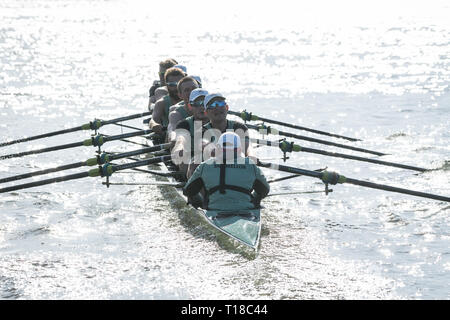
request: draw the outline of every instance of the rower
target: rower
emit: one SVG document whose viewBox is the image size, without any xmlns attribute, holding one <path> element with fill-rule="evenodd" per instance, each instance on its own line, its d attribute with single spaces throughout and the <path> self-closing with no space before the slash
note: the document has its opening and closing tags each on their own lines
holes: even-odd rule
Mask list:
<svg viewBox="0 0 450 320">
<path fill-rule="evenodd" d="M 180 172 L 181 170 L 185 176 L 187 172 L 189 163 L 192 162 L 194 156 L 194 152 L 197 151 L 198 157 L 202 158 L 202 147 L 200 146 L 195 150 L 195 138 L 198 139 L 197 144 L 201 144 L 202 130 L 203 125 L 207 123 L 209 120 L 205 112 L 203 103 L 206 95 L 208 95 L 208 91 L 198 88 L 190 92 L 189 105 L 191 108 L 192 116 L 188 117 L 177 124 L 175 132 L 174 130 L 169 137 L 169 141 L 174 141 L 174 146 L 172 150 L 172 161 L 178 165 Z M 190 150 L 190 153 L 184 154 L 186 150 Z"/>
<path fill-rule="evenodd" d="M 227 115 L 229 108 L 225 97 L 219 93 L 213 93 L 206 96 L 204 102 L 204 106 L 206 114 L 210 122 L 203 126 L 203 137 L 211 142 L 215 142 L 220 135 L 227 131 L 232 131 L 238 134 L 241 138 L 241 144 L 244 145 L 244 152 L 245 156 L 252 156 L 252 153 L 248 137 L 248 127 L 242 123 L 227 119 Z"/>
<path fill-rule="evenodd" d="M 215 147 L 214 143 L 223 132 L 230 131 L 237 133 L 241 138 L 241 144 L 244 145 L 244 150 L 245 156 L 251 157 L 255 162 L 257 157 L 254 157 L 250 144 L 248 129 L 246 125 L 242 123 L 227 119 L 228 106 L 223 95 L 219 93 L 213 93 L 208 95 L 205 97 L 204 104 L 205 112 L 209 120 L 209 122 L 203 126 L 203 131 L 202 136 L 204 140 L 202 158 L 200 159 L 195 158 L 195 161 L 190 163 L 186 175 L 189 178 L 201 161 L 206 159 L 214 155 Z"/>
<path fill-rule="evenodd" d="M 201 88 L 202 86 L 201 78 L 198 76 L 194 75 L 190 75 L 191 78 L 195 79 L 198 88 Z M 185 74 L 185 76 L 188 76 L 187 72 L 187 68 L 184 66 L 180 64 L 178 64 L 174 66 L 174 68 L 178 68 L 182 70 Z M 169 116 L 171 112 L 174 111 L 177 106 L 178 105 L 172 105 L 169 110 Z"/>
<path fill-rule="evenodd" d="M 187 75 L 187 70 L 186 66 L 179 64 L 177 64 L 172 67 L 180 69 L 185 73 L 183 74 Z"/>
<path fill-rule="evenodd" d="M 197 81 L 199 88 L 202 88 L 202 81 L 200 77 L 195 75 L 191 75 L 191 77 L 192 77 Z"/>
<path fill-rule="evenodd" d="M 153 104 L 168 93 L 166 86 L 164 77 L 166 70 L 174 66 L 178 63 L 175 59 L 170 59 L 162 60 L 159 64 L 159 70 L 158 74 L 159 76 L 159 80 L 155 80 L 149 90 L 149 102 L 148 107 L 151 111 L 151 105 Z"/>
<path fill-rule="evenodd" d="M 232 132 L 226 132 L 219 137 L 216 146 L 216 156 L 200 164 L 189 179 L 184 187 L 183 192 L 188 198 L 193 205 L 199 206 L 198 200 L 193 202 L 193 197 L 198 197 L 199 193 L 203 193 L 203 208 L 213 210 L 219 210 L 226 211 L 259 208 L 261 199 L 267 196 L 270 190 L 270 187 L 261 171 L 249 157 L 242 157 L 241 139 L 238 135 Z"/>
<path fill-rule="evenodd" d="M 198 84 L 194 77 L 186 76 L 180 80 L 177 85 L 178 95 L 182 100 L 169 109 L 174 110 L 169 113 L 168 121 L 167 134 L 170 141 L 174 139 L 174 135 L 170 136 L 175 131 L 177 125 L 180 121 L 192 116 L 192 112 L 189 103 L 189 99 L 190 95 L 193 90 L 198 88 Z"/>
<path fill-rule="evenodd" d="M 152 119 L 150 120 L 149 127 L 156 133 L 161 136 L 161 140 L 165 142 L 163 131 L 167 127 L 168 123 L 169 107 L 177 103 L 181 100 L 178 94 L 177 86 L 178 82 L 185 76 L 184 72 L 180 69 L 171 67 L 165 73 L 164 77 L 166 85 L 168 90 L 168 94 L 156 102 L 152 115 Z"/>
</svg>

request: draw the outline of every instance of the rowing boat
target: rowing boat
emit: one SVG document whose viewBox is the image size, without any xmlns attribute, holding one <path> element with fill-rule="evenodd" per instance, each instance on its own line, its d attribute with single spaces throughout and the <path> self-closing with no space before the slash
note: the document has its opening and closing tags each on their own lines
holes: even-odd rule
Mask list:
<svg viewBox="0 0 450 320">
<path fill-rule="evenodd" d="M 245 247 L 251 248 L 252 250 L 257 251 L 260 243 L 261 227 L 261 209 L 252 209 L 235 211 L 223 210 L 209 210 L 202 208 L 195 208 L 190 206 L 194 214 L 198 215 L 214 229 L 225 235 L 229 238 L 234 240 L 237 244 L 241 244 Z M 162 170 L 170 172 L 174 172 L 177 170 L 175 165 L 171 162 L 164 162 L 158 167 Z M 183 193 L 181 188 L 172 187 L 176 190 L 176 196 L 187 204 L 187 198 Z M 181 182 L 172 175 L 166 175 L 166 179 L 173 185 L 177 185 Z M 147 140 L 149 145 L 153 145 L 152 140 Z M 167 189 L 162 189 L 163 193 L 167 193 Z M 168 193 L 171 198 L 174 193 Z M 153 165 L 151 169 L 156 169 Z"/>
<path fill-rule="evenodd" d="M 164 172 L 146 171 L 159 176 L 164 176 L 167 181 L 158 185 L 177 187 L 173 189 L 175 193 L 163 189 L 164 196 L 173 197 L 187 201 L 181 190 L 181 183 L 175 179 L 174 166 L 169 161 L 171 155 L 156 156 L 156 153 L 168 148 L 169 144 L 154 145 L 153 141 L 146 140 L 149 147 L 118 153 L 99 152 L 104 142 L 121 140 L 135 143 L 124 139 L 140 136 L 155 135 L 151 130 L 141 130 L 137 128 L 120 124 L 120 126 L 127 127 L 136 131 L 110 136 L 97 134 L 88 139 L 71 143 L 5 155 L 0 156 L 0 160 L 23 157 L 27 155 L 36 154 L 85 146 L 91 146 L 98 147 L 98 156 L 86 160 L 0 179 L 0 183 L 11 182 L 45 174 L 83 167 L 99 166 L 91 170 L 26 183 L 18 184 L 0 188 L 0 194 L 25 189 L 56 183 L 91 177 L 106 177 L 105 185 L 119 185 L 124 183 L 110 183 L 109 178 L 113 173 L 129 169 L 144 171 L 136 168 L 163 163 L 159 168 L 168 171 Z M 196 209 L 190 206 L 185 206 L 192 210 L 223 236 L 216 240 L 231 239 L 256 253 L 259 246 L 261 230 L 261 209 L 255 209 L 240 211 Z M 418 191 L 347 177 L 335 172 L 320 170 L 315 171 L 273 163 L 258 161 L 258 166 L 292 174 L 269 182 L 281 181 L 300 176 L 305 176 L 320 179 L 325 185 L 325 195 L 329 192 L 328 185 L 349 184 L 374 189 L 410 195 L 439 201 L 450 202 L 450 197 Z M 307 152 L 353 160 L 369 162 L 394 167 L 423 172 L 434 170 L 445 170 L 445 165 L 436 169 L 427 169 L 391 162 L 377 160 L 328 151 L 302 147 L 286 140 L 277 141 L 255 140 L 258 145 L 279 147 L 283 154 L 283 160 L 287 160 L 286 153 L 294 152 Z M 105 124 L 116 124 L 123 121 L 139 118 L 149 115 L 149 113 L 140 113 L 105 121 L 98 120 L 76 127 L 0 143 L 0 147 L 82 130 L 96 130 Z M 268 128 L 262 129 L 258 126 L 260 134 L 278 134 L 284 136 L 302 139 L 304 137 Z M 138 160 L 130 157 L 147 153 L 152 159 Z M 118 164 L 111 163 L 111 161 L 125 158 L 131 159 L 135 161 Z M 384 154 L 379 152 L 358 148 L 362 152 Z M 242 114 L 245 121 L 252 120 L 255 116 L 248 117 Z"/>
</svg>

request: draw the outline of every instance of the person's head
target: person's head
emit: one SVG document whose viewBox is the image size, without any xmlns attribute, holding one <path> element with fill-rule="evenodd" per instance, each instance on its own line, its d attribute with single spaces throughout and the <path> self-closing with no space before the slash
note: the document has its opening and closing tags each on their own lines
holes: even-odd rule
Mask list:
<svg viewBox="0 0 450 320">
<path fill-rule="evenodd" d="M 167 69 L 164 76 L 165 82 L 166 85 L 170 96 L 177 99 L 179 98 L 177 88 L 178 83 L 184 76 L 184 72 L 180 69 L 172 67 L 172 68 Z"/>
<path fill-rule="evenodd" d="M 228 110 L 228 106 L 223 95 L 219 93 L 213 93 L 209 94 L 205 97 L 204 106 L 206 114 L 211 122 L 216 122 L 221 121 L 226 119 L 227 114 Z"/>
<path fill-rule="evenodd" d="M 219 138 L 216 144 L 216 157 L 220 159 L 234 159 L 241 155 L 242 151 L 241 142 L 240 136 L 233 132 L 224 132 Z"/>
<path fill-rule="evenodd" d="M 185 74 L 186 76 L 187 74 L 187 69 L 184 65 L 178 64 L 174 65 L 173 67 L 181 69 Z"/>
<path fill-rule="evenodd" d="M 208 96 L 208 91 L 203 89 L 198 88 L 193 90 L 190 94 L 189 101 L 189 105 L 191 109 L 193 116 L 195 120 L 200 120 L 202 121 L 207 119 L 207 118 L 204 107 L 204 100 L 206 96 L 207 94 Z"/>
<path fill-rule="evenodd" d="M 193 77 L 197 82 L 199 86 L 199 88 L 202 88 L 202 82 L 200 77 L 195 75 L 191 75 L 191 77 Z"/>
<path fill-rule="evenodd" d="M 189 99 L 190 95 L 193 90 L 198 88 L 198 84 L 196 80 L 193 78 L 189 76 L 185 76 L 179 81 L 177 86 L 178 94 L 178 95 L 185 103 L 187 106 L 189 103 Z"/>
<path fill-rule="evenodd" d="M 178 62 L 174 59 L 169 58 L 159 63 L 159 77 L 162 84 L 165 85 L 165 78 L 164 78 L 166 70 L 176 65 L 177 63 Z"/>
</svg>

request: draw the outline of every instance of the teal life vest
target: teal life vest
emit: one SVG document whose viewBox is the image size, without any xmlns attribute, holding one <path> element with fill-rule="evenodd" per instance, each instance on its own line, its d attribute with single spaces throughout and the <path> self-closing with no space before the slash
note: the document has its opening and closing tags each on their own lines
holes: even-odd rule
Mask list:
<svg viewBox="0 0 450 320">
<path fill-rule="evenodd" d="M 255 204 L 253 200 L 252 191 L 256 191 L 259 198 L 263 198 L 268 194 L 270 187 L 261 171 L 251 159 L 239 157 L 230 163 L 220 163 L 217 158 L 209 159 L 198 166 L 184 187 L 184 193 L 188 196 L 193 196 L 203 187 L 206 192 L 206 201 L 208 205 L 208 210 L 243 210 L 255 208 Z"/>
</svg>

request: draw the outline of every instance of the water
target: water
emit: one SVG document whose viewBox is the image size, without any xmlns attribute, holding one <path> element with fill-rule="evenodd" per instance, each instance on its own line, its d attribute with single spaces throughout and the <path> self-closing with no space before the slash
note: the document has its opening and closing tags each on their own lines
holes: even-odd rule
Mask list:
<svg viewBox="0 0 450 320">
<path fill-rule="evenodd" d="M 2 141 L 74 127 L 98 118 L 107 119 L 146 111 L 149 84 L 156 78 L 158 61 L 172 56 L 188 67 L 188 72 L 202 77 L 205 88 L 225 94 L 232 110 L 246 109 L 262 116 L 365 140 L 354 145 L 391 154 L 382 159 L 438 170 L 422 174 L 383 166 L 304 153 L 293 153 L 286 164 L 311 169 L 327 167 L 349 177 L 449 196 L 450 126 L 450 22 L 450 6 L 445 1 L 362 4 L 351 1 L 324 1 L 311 4 L 261 2 L 258 8 L 237 1 L 213 7 L 202 1 L 194 6 L 184 3 L 159 4 L 136 1 L 5 1 L 0 4 L 0 106 Z M 332 194 L 300 194 L 269 197 L 264 203 L 266 209 L 260 253 L 252 259 L 224 247 L 178 203 L 171 203 L 157 186 L 103 186 L 99 178 L 87 178 L 0 195 L 0 298 L 7 299 L 450 299 L 450 203 L 346 185 L 333 186 Z M 0 178 L 92 158 L 94 149 L 78 148 L 0 161 Z M 1 148 L 1 155 L 88 139 L 90 132 L 79 132 Z M 320 190 L 324 187 L 317 179 L 303 177 L 272 184 L 272 193 Z M 138 174 L 118 174 L 111 181 L 153 181 L 155 177 Z M 296 143 L 314 148 L 367 156 L 296 139 Z M 115 142 L 104 146 L 105 150 L 131 150 L 138 146 Z M 258 149 L 261 158 L 282 157 L 275 149 Z M 100 132 L 113 135 L 129 130 L 107 125 Z M 279 172 L 264 170 L 269 179 L 282 176 Z M 286 131 L 327 139 L 328 138 L 282 128 Z M 86 170 L 80 169 L 51 175 L 56 176 Z M 142 127 L 139 119 L 126 123 Z"/>
</svg>

